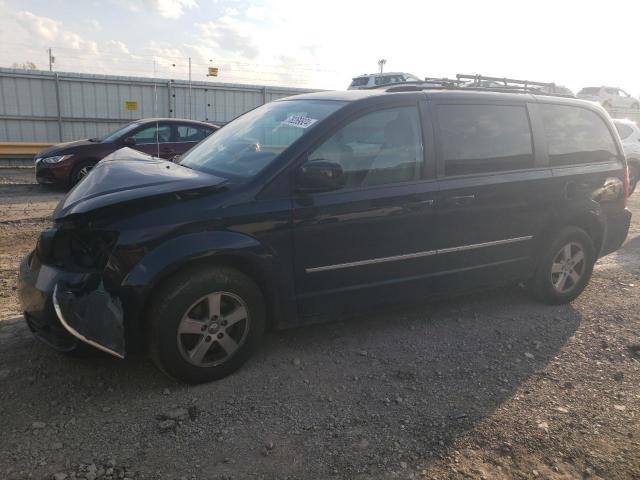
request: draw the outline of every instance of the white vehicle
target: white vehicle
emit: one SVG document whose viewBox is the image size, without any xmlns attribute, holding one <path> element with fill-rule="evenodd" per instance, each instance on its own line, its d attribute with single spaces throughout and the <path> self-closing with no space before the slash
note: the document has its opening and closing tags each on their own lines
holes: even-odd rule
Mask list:
<svg viewBox="0 0 640 480">
<path fill-rule="evenodd" d="M 600 103 L 606 110 L 617 109 L 629 109 L 636 110 L 640 109 L 640 100 L 630 95 L 622 89 L 615 87 L 609 87 L 603 86 L 601 87 L 586 87 L 579 91 L 577 95 L 579 99 L 594 101 Z"/>
<path fill-rule="evenodd" d="M 349 90 L 356 89 L 361 89 L 398 83 L 411 82 L 422 82 L 422 79 L 412 74 L 401 72 L 386 72 L 388 73 L 366 74 L 353 78 L 351 83 L 348 88 Z"/>
<path fill-rule="evenodd" d="M 630 193 L 633 193 L 640 177 L 640 129 L 636 123 L 630 120 L 624 119 L 614 119 L 613 121 L 620 136 L 625 154 L 627 158 L 629 173 Z"/>
</svg>

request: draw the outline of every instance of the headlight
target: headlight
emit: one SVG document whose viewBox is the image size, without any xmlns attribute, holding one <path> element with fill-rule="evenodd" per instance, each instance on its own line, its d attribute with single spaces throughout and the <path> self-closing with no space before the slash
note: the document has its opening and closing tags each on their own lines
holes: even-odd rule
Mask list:
<svg viewBox="0 0 640 480">
<path fill-rule="evenodd" d="M 47 157 L 42 159 L 43 162 L 51 164 L 56 164 L 73 156 L 70 154 L 68 155 L 62 155 Z"/>
</svg>

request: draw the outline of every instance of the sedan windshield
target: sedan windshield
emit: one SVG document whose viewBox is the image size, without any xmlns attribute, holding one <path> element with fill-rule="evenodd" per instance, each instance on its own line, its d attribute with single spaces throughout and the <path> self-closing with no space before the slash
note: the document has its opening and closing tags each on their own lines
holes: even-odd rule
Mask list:
<svg viewBox="0 0 640 480">
<path fill-rule="evenodd" d="M 190 168 L 215 174 L 224 177 L 247 178 L 255 176 L 278 157 L 286 148 L 313 128 L 320 121 L 343 106 L 345 102 L 321 100 L 292 100 L 274 102 L 263 105 L 237 118 L 189 151 L 179 163 Z"/>
</svg>

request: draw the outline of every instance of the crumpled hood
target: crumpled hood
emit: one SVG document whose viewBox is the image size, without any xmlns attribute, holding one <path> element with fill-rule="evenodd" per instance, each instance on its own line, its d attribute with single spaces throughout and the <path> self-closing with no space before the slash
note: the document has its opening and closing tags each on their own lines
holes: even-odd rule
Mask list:
<svg viewBox="0 0 640 480">
<path fill-rule="evenodd" d="M 214 187 L 223 184 L 226 180 L 213 175 L 193 170 L 178 164 L 148 156 L 127 148 L 122 149 L 98 163 L 88 176 L 76 185 L 58 205 L 53 215 L 54 221 L 70 215 L 85 213 L 101 208 L 138 199 L 208 187 Z"/>
<path fill-rule="evenodd" d="M 71 153 L 76 147 L 80 147 L 88 145 L 101 145 L 95 142 L 91 142 L 87 139 L 75 141 L 56 144 L 40 152 L 36 155 L 38 158 L 42 158 L 55 155 Z"/>
</svg>

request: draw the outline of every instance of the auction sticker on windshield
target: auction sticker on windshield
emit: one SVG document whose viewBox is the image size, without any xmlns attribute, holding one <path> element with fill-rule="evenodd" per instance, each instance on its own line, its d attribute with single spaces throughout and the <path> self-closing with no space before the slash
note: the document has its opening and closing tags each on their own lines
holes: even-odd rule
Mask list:
<svg viewBox="0 0 640 480">
<path fill-rule="evenodd" d="M 302 115 L 289 115 L 282 123 L 286 125 L 298 128 L 303 128 L 305 129 L 314 124 L 318 120 Z"/>
</svg>

